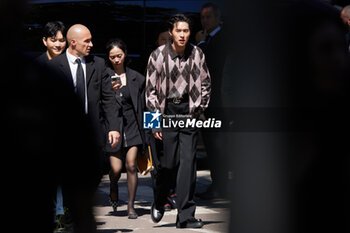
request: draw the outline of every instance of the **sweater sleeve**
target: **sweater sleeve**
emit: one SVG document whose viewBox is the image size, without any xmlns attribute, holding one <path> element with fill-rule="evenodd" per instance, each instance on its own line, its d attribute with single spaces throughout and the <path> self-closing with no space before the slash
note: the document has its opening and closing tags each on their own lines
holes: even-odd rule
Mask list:
<svg viewBox="0 0 350 233">
<path fill-rule="evenodd" d="M 148 61 L 146 79 L 146 85 L 145 90 L 146 90 L 145 94 L 146 102 L 146 108 L 150 111 L 160 111 L 160 107 L 157 92 L 157 85 L 159 78 L 159 73 L 156 67 L 157 67 L 156 60 L 157 58 L 156 51 L 153 51 L 150 56 Z"/>
</svg>

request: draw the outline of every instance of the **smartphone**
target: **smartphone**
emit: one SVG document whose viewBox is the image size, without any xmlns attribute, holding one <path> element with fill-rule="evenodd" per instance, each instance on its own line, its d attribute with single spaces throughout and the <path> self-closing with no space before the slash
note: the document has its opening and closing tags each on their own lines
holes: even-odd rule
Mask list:
<svg viewBox="0 0 350 233">
<path fill-rule="evenodd" d="M 113 75 L 115 76 L 111 76 L 111 80 L 115 82 L 119 82 L 118 81 L 120 82 L 121 78 L 120 80 L 120 76 Z"/>
</svg>

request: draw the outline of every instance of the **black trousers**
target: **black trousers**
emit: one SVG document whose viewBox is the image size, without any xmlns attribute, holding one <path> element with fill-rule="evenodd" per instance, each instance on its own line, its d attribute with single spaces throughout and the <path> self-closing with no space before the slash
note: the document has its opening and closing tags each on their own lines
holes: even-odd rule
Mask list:
<svg viewBox="0 0 350 233">
<path fill-rule="evenodd" d="M 194 217 L 196 206 L 193 199 L 194 195 L 196 180 L 196 150 L 198 134 L 198 129 L 192 128 L 162 128 L 163 142 L 163 154 L 159 158 L 160 166 L 159 173 L 156 179 L 155 190 L 155 204 L 157 209 L 162 208 L 165 203 L 171 187 L 171 180 L 172 174 L 177 171 L 176 184 L 177 205 L 178 213 L 178 221 L 183 222 L 193 217 Z M 178 104 L 168 103 L 165 110 L 165 114 L 188 114 L 188 103 L 182 103 Z"/>
</svg>

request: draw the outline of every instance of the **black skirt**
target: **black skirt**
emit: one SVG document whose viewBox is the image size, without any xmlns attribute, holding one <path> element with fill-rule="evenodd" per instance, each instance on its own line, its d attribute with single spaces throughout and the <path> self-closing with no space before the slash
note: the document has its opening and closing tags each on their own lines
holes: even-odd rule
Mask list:
<svg viewBox="0 0 350 233">
<path fill-rule="evenodd" d="M 116 92 L 116 96 L 122 104 L 122 116 L 123 122 L 122 127 L 123 129 L 120 136 L 120 141 L 118 145 L 114 148 L 110 147 L 108 142 L 106 148 L 107 152 L 116 152 L 123 148 L 127 148 L 133 146 L 137 146 L 142 144 L 142 140 L 141 135 L 137 121 L 136 114 L 132 102 L 131 96 L 129 90 L 128 86 L 124 86 Z"/>
</svg>

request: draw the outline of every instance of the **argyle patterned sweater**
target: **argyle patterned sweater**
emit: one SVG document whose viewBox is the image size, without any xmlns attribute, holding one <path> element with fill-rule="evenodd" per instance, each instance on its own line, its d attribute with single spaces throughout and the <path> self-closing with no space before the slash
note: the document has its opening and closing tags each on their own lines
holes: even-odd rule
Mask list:
<svg viewBox="0 0 350 233">
<path fill-rule="evenodd" d="M 192 44 L 188 44 L 182 57 L 178 56 L 175 52 L 170 43 L 164 45 L 159 47 L 151 53 L 148 62 L 146 80 L 146 105 L 149 111 L 159 111 L 163 114 L 164 112 L 165 102 L 167 98 L 173 98 L 180 97 L 186 94 L 189 96 L 189 113 L 194 116 L 197 116 L 203 112 L 207 107 L 210 101 L 211 83 L 210 75 L 205 60 L 205 56 L 200 48 Z"/>
</svg>

